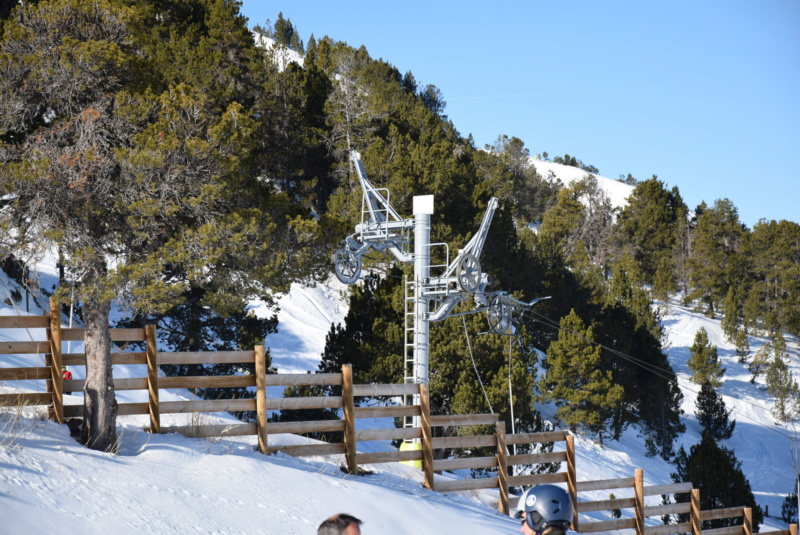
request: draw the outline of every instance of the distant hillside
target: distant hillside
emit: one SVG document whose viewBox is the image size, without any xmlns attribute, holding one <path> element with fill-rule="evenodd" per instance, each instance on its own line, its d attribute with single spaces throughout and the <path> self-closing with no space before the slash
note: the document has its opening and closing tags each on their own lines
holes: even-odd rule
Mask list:
<svg viewBox="0 0 800 535">
<path fill-rule="evenodd" d="M 582 179 L 588 175 L 588 172 L 580 168 L 531 158 L 531 163 L 542 177 L 547 178 L 550 173 L 555 177 L 561 180 L 565 186 L 569 186 L 574 182 Z M 633 191 L 634 186 L 609 178 L 599 175 L 595 175 L 601 188 L 604 190 L 609 197 L 612 204 L 615 208 L 624 208 L 627 204 L 627 199 Z"/>
</svg>

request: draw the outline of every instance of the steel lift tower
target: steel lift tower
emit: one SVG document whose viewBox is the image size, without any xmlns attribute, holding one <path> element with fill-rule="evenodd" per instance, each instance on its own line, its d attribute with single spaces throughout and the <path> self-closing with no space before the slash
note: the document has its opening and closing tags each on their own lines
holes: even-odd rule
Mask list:
<svg viewBox="0 0 800 535">
<path fill-rule="evenodd" d="M 471 313 L 486 312 L 490 331 L 499 334 L 513 332 L 518 321 L 518 315 L 541 299 L 526 303 L 512 298 L 504 292 L 487 293 L 486 288 L 491 282 L 491 276 L 482 272 L 479 260 L 493 216 L 499 204 L 496 198 L 491 198 L 478 231 L 450 263 L 448 244 L 430 242 L 431 216 L 435 212 L 433 195 L 417 196 L 413 198 L 413 217 L 404 219 L 391 207 L 389 191 L 385 188 L 375 188 L 368 179 L 358 152 L 354 151 L 350 155 L 357 172 L 362 190 L 361 222 L 355 226 L 355 233 L 347 237 L 333 256 L 336 274 L 343 283 L 352 284 L 358 280 L 362 269 L 362 257 L 371 249 L 378 251 L 388 250 L 402 263 L 414 263 L 414 280 L 406 282 L 406 305 L 405 382 L 428 384 L 429 336 L 430 323 L 441 321 L 450 316 Z M 433 247 L 444 248 L 445 264 L 431 265 L 431 251 Z M 457 314 L 453 313 L 456 305 L 472 297 L 475 309 Z M 409 234 L 413 228 L 413 254 L 409 252 Z M 418 399 L 405 399 L 406 404 L 418 404 Z M 417 425 L 416 421 L 406 420 L 406 426 Z M 413 342 L 408 341 L 408 331 L 413 332 Z M 408 326 L 409 316 L 412 320 L 412 328 Z"/>
</svg>

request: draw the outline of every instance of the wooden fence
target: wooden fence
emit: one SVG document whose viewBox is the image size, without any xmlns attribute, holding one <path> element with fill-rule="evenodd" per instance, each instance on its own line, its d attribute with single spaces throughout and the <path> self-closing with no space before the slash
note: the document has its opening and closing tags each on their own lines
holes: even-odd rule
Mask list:
<svg viewBox="0 0 800 535">
<path fill-rule="evenodd" d="M 509 488 L 546 483 L 565 483 L 575 505 L 574 529 L 582 534 L 633 528 L 637 535 L 662 535 L 687 532 L 693 535 L 752 535 L 751 509 L 740 507 L 701 512 L 698 490 L 686 483 L 645 487 L 643 471 L 638 468 L 632 478 L 578 482 L 573 437 L 566 432 L 506 434 L 505 425 L 493 414 L 465 415 L 431 415 L 427 384 L 353 385 L 352 368 L 346 364 L 339 374 L 267 374 L 263 345 L 251 351 L 201 352 L 179 353 L 157 351 L 155 325 L 140 329 L 111 329 L 112 342 L 145 342 L 145 352 L 113 352 L 113 365 L 146 364 L 147 377 L 114 379 L 115 390 L 148 390 L 148 403 L 119 403 L 118 415 L 150 415 L 150 433 L 176 432 L 198 437 L 257 435 L 260 453 L 282 452 L 294 456 L 344 454 L 347 472 L 359 474 L 359 465 L 411 461 L 421 462 L 425 488 L 442 492 L 498 488 L 500 510 L 507 514 L 517 498 L 508 494 Z M 63 424 L 65 417 L 82 417 L 82 406 L 63 405 L 63 393 L 82 390 L 84 380 L 61 380 L 61 366 L 85 366 L 85 353 L 62 353 L 62 342 L 83 340 L 84 329 L 65 329 L 60 327 L 60 314 L 56 304 L 51 302 L 51 316 L 0 316 L 0 329 L 46 328 L 46 340 L 25 342 L 0 342 L 0 354 L 43 354 L 45 366 L 0 367 L 0 381 L 46 381 L 45 391 L 0 394 L 0 405 L 47 405 L 51 419 Z M 255 375 L 159 377 L 158 368 L 164 364 L 255 363 Z M 162 427 L 161 414 L 256 411 L 256 423 L 243 423 Z M 255 387 L 256 399 L 222 399 L 161 402 L 160 389 L 224 388 Z M 343 419 L 311 421 L 267 422 L 267 412 L 302 409 L 341 409 Z M 268 445 L 268 434 L 332 433 L 342 432 L 344 442 L 294 445 Z M 269 398 L 267 387 L 332 386 L 341 387 L 341 396 Z M 418 440 L 420 450 L 358 453 L 358 443 L 376 440 Z M 403 418 L 419 416 L 420 427 L 379 429 L 358 429 L 358 418 Z M 356 402 L 356 397 L 402 397 L 419 394 L 420 405 L 361 407 Z M 496 476 L 454 480 L 434 477 L 436 472 L 461 469 L 496 469 Z M 434 437 L 432 430 L 439 427 L 480 429 L 488 427 L 493 431 L 485 435 Z M 691 493 L 689 502 L 654 506 L 645 506 L 645 496 Z M 561 470 L 553 473 L 515 475 L 515 466 L 561 462 Z M 514 446 L 564 442 L 564 451 L 512 454 Z M 580 492 L 621 490 L 633 496 L 597 501 L 579 500 Z M 579 513 L 626 510 L 626 518 L 604 521 L 579 520 Z M 689 523 L 646 526 L 646 519 L 671 514 L 689 514 Z M 462 450 L 462 454 L 490 447 L 492 455 L 437 459 L 436 450 Z M 701 531 L 702 520 L 741 518 L 741 526 Z M 787 530 L 761 532 L 765 535 L 798 535 L 796 523 Z"/>
</svg>

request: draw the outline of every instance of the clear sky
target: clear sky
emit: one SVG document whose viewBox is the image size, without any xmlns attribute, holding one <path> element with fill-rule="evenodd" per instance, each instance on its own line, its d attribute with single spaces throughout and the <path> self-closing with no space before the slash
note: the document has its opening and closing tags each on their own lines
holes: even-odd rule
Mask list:
<svg viewBox="0 0 800 535">
<path fill-rule="evenodd" d="M 493 143 L 501 134 L 520 138 L 532 153 L 569 154 L 597 167 L 602 175 L 613 178 L 629 174 L 642 181 L 656 175 L 670 187 L 677 186 L 689 208 L 728 197 L 738 209 L 741 221 L 751 228 L 760 218 L 800 220 L 800 0 L 661 1 L 462 1 L 408 0 L 402 2 L 306 0 L 298 1 L 243 0 L 242 12 L 253 24 L 276 20 L 279 12 L 292 21 L 304 42 L 326 35 L 355 47 L 364 45 L 374 59 L 382 58 L 403 73 L 411 71 L 420 85 L 432 83 L 440 89 L 447 103 L 445 111 L 462 135 L 472 134 L 478 147 Z"/>
</svg>

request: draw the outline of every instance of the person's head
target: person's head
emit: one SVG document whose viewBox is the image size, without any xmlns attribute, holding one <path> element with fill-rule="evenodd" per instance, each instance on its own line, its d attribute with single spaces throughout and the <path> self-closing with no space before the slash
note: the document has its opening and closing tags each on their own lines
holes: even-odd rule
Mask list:
<svg viewBox="0 0 800 535">
<path fill-rule="evenodd" d="M 539 485 L 525 491 L 520 497 L 514 517 L 520 519 L 522 524 L 520 531 L 527 535 L 558 535 L 564 533 L 570 528 L 573 517 L 573 506 L 568 493 L 563 489 L 554 485 Z"/>
<path fill-rule="evenodd" d="M 356 517 L 346 514 L 339 514 L 331 517 L 322 522 L 317 531 L 317 535 L 361 535 L 360 526 L 363 522 Z"/>
</svg>

